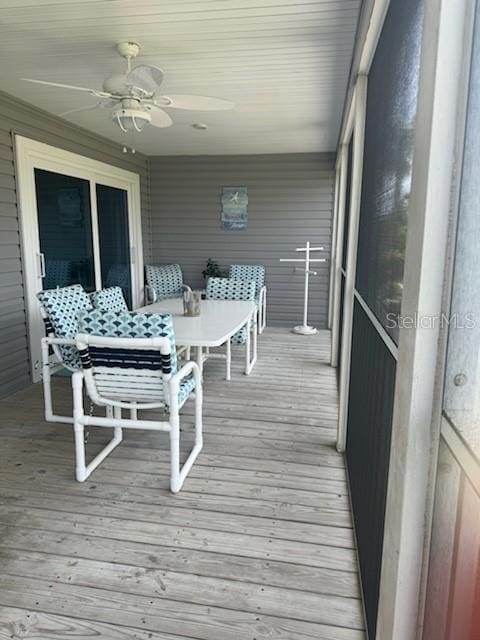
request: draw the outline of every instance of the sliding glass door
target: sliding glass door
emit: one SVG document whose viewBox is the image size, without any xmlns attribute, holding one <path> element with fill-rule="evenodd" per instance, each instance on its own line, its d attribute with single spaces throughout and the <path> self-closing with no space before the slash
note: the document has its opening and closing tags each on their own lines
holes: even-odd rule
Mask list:
<svg viewBox="0 0 480 640">
<path fill-rule="evenodd" d="M 103 287 L 117 286 L 121 287 L 129 308 L 132 308 L 131 265 L 130 247 L 128 241 L 130 236 L 128 214 L 128 195 L 126 190 L 100 184 L 96 184 L 96 196 L 101 277 Z"/>
<path fill-rule="evenodd" d="M 95 291 L 95 261 L 93 247 L 91 209 L 90 202 L 90 186 L 88 180 L 34 168 L 39 242 L 40 246 L 39 263 L 43 290 L 79 283 L 88 291 Z"/>
<path fill-rule="evenodd" d="M 43 329 L 36 295 L 40 290 L 66 286 L 78 283 L 88 292 L 111 286 L 121 286 L 129 308 L 137 307 L 142 303 L 143 269 L 138 175 L 17 136 L 17 177 L 21 202 L 23 251 L 33 380 L 37 381 L 40 376 L 40 345 Z"/>
</svg>

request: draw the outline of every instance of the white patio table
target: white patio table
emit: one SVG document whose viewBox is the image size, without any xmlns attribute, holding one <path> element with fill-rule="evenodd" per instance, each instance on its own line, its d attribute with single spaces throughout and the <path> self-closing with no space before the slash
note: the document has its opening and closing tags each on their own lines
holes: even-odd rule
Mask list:
<svg viewBox="0 0 480 640">
<path fill-rule="evenodd" d="M 137 311 L 148 313 L 172 313 L 176 345 L 196 349 L 196 360 L 202 372 L 203 362 L 207 357 L 203 351 L 226 344 L 227 354 L 227 380 L 230 380 L 230 338 L 248 322 L 249 330 L 254 318 L 255 304 L 251 301 L 201 300 L 201 312 L 199 316 L 191 317 L 183 315 L 183 302 L 181 298 L 173 298 L 157 302 L 138 309 Z M 251 339 L 251 331 L 247 330 L 247 334 L 245 354 L 245 374 L 250 375 L 257 358 L 257 348 L 256 331 Z M 209 354 L 216 356 L 220 354 Z"/>
</svg>

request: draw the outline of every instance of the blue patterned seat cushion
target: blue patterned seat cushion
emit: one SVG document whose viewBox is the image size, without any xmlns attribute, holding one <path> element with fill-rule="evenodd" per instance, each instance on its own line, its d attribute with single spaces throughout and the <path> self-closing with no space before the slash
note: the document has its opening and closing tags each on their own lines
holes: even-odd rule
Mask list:
<svg viewBox="0 0 480 640">
<path fill-rule="evenodd" d="M 106 311 L 128 311 L 128 307 L 125 301 L 122 290 L 119 286 L 115 286 L 107 288 L 94 292 L 90 296 L 94 308 Z"/>
<path fill-rule="evenodd" d="M 146 283 L 155 290 L 158 300 L 181 296 L 183 293 L 183 277 L 180 265 L 176 264 L 168 265 L 145 265 Z"/>
<path fill-rule="evenodd" d="M 74 338 L 78 331 L 77 314 L 83 310 L 88 310 L 92 308 L 90 298 L 81 285 L 77 284 L 66 287 L 42 291 L 37 294 L 37 297 L 44 308 L 50 321 L 55 337 L 62 338 Z M 69 367 L 76 369 L 80 368 L 79 354 L 75 346 L 64 345 L 59 347 L 63 362 Z"/>
<path fill-rule="evenodd" d="M 168 337 L 171 345 L 171 358 L 172 374 L 177 371 L 177 363 L 172 318 L 171 314 L 154 314 L 124 311 L 104 311 L 97 309 L 80 312 L 78 316 L 78 332 L 99 336 L 126 338 L 137 338 Z"/>
<path fill-rule="evenodd" d="M 138 338 L 169 337 L 171 348 L 171 368 L 172 374 L 176 373 L 178 366 L 172 318 L 171 314 L 148 314 L 150 313 L 103 311 L 96 309 L 89 311 L 80 312 L 78 319 L 79 332 L 98 336 Z M 179 400 L 180 405 L 188 398 L 195 386 L 195 379 L 192 375 L 180 381 Z"/>
<path fill-rule="evenodd" d="M 242 301 L 255 301 L 256 286 L 254 281 L 239 280 L 231 278 L 209 278 L 207 283 L 206 296 L 207 299 Z M 244 344 L 246 341 L 248 328 L 244 326 L 231 338 L 231 342 L 235 344 Z"/>
<path fill-rule="evenodd" d="M 261 288 L 265 286 L 265 267 L 262 265 L 231 265 L 229 273 L 230 278 L 239 280 L 254 281 L 256 289 L 256 300 L 258 301 Z"/>
</svg>

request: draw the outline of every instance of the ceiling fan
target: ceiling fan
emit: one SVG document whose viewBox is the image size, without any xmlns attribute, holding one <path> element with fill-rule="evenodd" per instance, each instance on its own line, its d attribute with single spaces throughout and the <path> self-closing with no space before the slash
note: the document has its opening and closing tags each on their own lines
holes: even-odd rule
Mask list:
<svg viewBox="0 0 480 640">
<path fill-rule="evenodd" d="M 212 97 L 192 95 L 161 95 L 157 93 L 165 74 L 159 67 L 148 65 L 138 65 L 132 69 L 131 62 L 140 52 L 140 46 L 133 42 L 122 42 L 117 45 L 117 51 L 126 61 L 127 71 L 122 74 L 115 73 L 106 78 L 101 90 L 27 78 L 22 80 L 49 86 L 88 93 L 100 99 L 96 104 L 73 109 L 60 114 L 62 116 L 95 109 L 111 109 L 111 118 L 123 132 L 134 131 L 141 132 L 147 124 L 161 128 L 170 127 L 173 123 L 165 108 L 171 108 L 201 111 L 214 111 L 231 109 L 235 104 L 228 100 Z"/>
</svg>

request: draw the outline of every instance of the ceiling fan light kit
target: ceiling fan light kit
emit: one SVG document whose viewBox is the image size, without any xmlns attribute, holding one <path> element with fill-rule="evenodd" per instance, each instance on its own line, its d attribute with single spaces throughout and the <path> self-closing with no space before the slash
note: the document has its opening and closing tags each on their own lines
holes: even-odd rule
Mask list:
<svg viewBox="0 0 480 640">
<path fill-rule="evenodd" d="M 182 94 L 168 96 L 157 94 L 164 75 L 161 69 L 152 65 L 138 65 L 132 69 L 131 61 L 140 54 L 140 46 L 134 42 L 123 42 L 116 45 L 117 52 L 126 60 L 126 73 L 114 73 L 104 80 L 102 90 L 34 79 L 23 78 L 28 82 L 88 93 L 101 100 L 96 104 L 72 109 L 64 114 L 76 113 L 97 109 L 111 109 L 111 120 L 125 133 L 142 132 L 147 125 L 163 129 L 174 124 L 164 108 L 169 108 L 199 111 L 215 111 L 231 109 L 234 105 L 231 101 L 213 97 Z M 195 128 L 205 131 L 208 127 L 200 122 Z"/>
<path fill-rule="evenodd" d="M 117 123 L 121 130 L 125 133 L 132 131 L 141 132 L 148 123 L 151 123 L 152 117 L 148 110 L 141 108 L 141 104 L 139 100 L 131 99 L 124 99 L 119 107 L 115 108 L 112 113 L 112 120 Z"/>
</svg>

